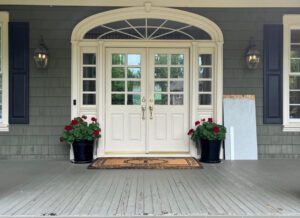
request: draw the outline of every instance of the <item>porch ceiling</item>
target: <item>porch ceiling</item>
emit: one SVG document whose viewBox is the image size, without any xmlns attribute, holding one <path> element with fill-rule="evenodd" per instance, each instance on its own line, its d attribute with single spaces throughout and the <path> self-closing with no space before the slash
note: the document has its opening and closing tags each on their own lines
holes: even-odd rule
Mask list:
<svg viewBox="0 0 300 218">
<path fill-rule="evenodd" d="M 266 215 L 283 217 L 289 215 L 300 216 L 299 182 L 300 178 L 300 162 L 296 160 L 261 160 L 257 161 L 226 161 L 220 164 L 204 164 L 204 170 L 87 170 L 85 165 L 75 165 L 62 161 L 0 161 L 0 217 L 39 217 L 46 216 L 67 217 L 113 217 L 117 216 L 130 217 L 168 217 L 173 216 L 182 217 L 201 217 L 235 215 L 235 218 L 262 216 Z"/>
<path fill-rule="evenodd" d="M 271 7 L 300 7 L 300 0 L 284 0 L 286 1 L 278 0 L 222 0 L 166 0 L 116 0 L 112 1 L 108 0 L 84 0 L 86 1 L 78 0 L 1 0 L 0 5 L 33 5 L 56 6 L 142 6 L 146 3 L 150 3 L 154 6 L 173 7 L 188 7 L 227 8 L 248 8 Z"/>
</svg>

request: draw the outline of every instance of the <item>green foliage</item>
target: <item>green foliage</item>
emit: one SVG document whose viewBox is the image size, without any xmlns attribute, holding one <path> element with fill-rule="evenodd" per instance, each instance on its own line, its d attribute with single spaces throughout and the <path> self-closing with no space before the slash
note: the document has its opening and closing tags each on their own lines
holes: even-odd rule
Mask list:
<svg viewBox="0 0 300 218">
<path fill-rule="evenodd" d="M 91 118 L 91 122 L 89 123 L 86 121 L 87 117 L 85 116 L 81 116 L 83 117 L 77 117 L 72 120 L 69 125 L 65 126 L 64 129 L 61 139 L 61 141 L 64 141 L 70 144 L 71 144 L 75 141 L 83 140 L 87 140 L 92 141 L 101 137 L 101 129 L 99 123 L 98 123 L 96 118 Z"/>
<path fill-rule="evenodd" d="M 190 135 L 192 140 L 196 142 L 197 141 L 201 140 L 199 139 L 214 140 L 224 140 L 226 136 L 226 129 L 223 125 L 219 125 L 211 120 L 207 121 L 203 121 L 203 119 L 201 124 L 200 122 L 199 120 L 198 123 L 200 123 L 200 124 L 196 125 L 195 129 L 190 129 L 189 134 Z"/>
</svg>

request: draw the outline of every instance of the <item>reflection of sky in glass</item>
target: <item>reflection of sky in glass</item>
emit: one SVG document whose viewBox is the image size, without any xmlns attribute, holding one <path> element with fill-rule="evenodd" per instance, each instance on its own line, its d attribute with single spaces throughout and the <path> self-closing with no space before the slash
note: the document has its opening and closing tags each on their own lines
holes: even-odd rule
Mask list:
<svg viewBox="0 0 300 218">
<path fill-rule="evenodd" d="M 140 59 L 141 59 L 139 54 L 128 54 L 128 61 L 127 59 L 128 65 L 140 65 Z"/>
</svg>

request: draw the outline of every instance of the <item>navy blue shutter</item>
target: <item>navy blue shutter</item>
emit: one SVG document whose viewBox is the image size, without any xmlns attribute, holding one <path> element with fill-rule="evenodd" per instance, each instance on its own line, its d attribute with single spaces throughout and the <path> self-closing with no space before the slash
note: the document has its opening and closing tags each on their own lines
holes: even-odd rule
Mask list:
<svg viewBox="0 0 300 218">
<path fill-rule="evenodd" d="M 264 33 L 263 50 L 264 58 L 263 56 L 264 67 L 263 80 L 264 78 L 263 101 L 263 119 L 264 123 L 269 124 L 282 124 L 283 112 L 283 26 L 280 24 L 272 24 L 270 25 L 264 25 Z"/>
<path fill-rule="evenodd" d="M 22 22 L 10 22 L 9 25 L 9 124 L 29 124 L 29 24 Z"/>
</svg>

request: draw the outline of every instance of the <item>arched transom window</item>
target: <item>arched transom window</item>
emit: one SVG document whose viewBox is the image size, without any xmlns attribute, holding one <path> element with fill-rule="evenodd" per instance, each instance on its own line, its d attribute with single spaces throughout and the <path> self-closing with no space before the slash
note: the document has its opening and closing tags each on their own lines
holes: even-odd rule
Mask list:
<svg viewBox="0 0 300 218">
<path fill-rule="evenodd" d="M 104 24 L 98 26 L 88 31 L 84 36 L 85 39 L 131 39 L 154 40 L 163 40 L 167 39 L 180 40 L 211 40 L 211 36 L 203 30 L 193 25 L 170 20 L 166 19 L 140 18 L 138 19 L 130 19 L 117 21 Z"/>
</svg>

